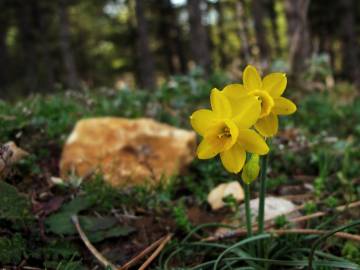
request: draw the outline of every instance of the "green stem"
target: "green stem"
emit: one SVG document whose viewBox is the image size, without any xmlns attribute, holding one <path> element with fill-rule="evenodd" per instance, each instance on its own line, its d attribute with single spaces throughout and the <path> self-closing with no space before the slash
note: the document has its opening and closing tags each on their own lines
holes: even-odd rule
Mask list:
<svg viewBox="0 0 360 270">
<path fill-rule="evenodd" d="M 252 236 L 252 223 L 251 216 L 250 199 L 250 184 L 246 184 L 245 182 L 244 186 L 245 196 L 245 204 L 246 220 L 247 236 L 250 237 Z"/>
<path fill-rule="evenodd" d="M 258 233 L 261 234 L 264 232 L 264 214 L 265 206 L 266 186 L 266 181 L 267 161 L 267 156 L 262 156 L 261 159 L 261 163 L 260 182 L 259 199 L 258 218 Z"/>
<path fill-rule="evenodd" d="M 266 186 L 266 181 L 267 161 L 267 156 L 261 156 L 261 161 L 260 167 L 261 165 L 260 172 L 260 183 L 259 198 L 258 219 L 258 234 L 263 234 L 264 232 L 264 226 L 265 206 Z M 263 258 L 265 254 L 265 242 L 263 241 L 259 241 L 258 251 L 261 258 Z M 265 270 L 267 268 L 266 264 L 265 266 Z"/>
<path fill-rule="evenodd" d="M 248 184 L 244 183 L 245 202 L 246 221 L 247 235 L 248 237 L 252 237 L 253 234 L 252 229 L 252 219 L 250 203 L 250 184 Z M 249 250 L 251 255 L 255 256 L 254 246 L 253 243 L 249 243 Z"/>
</svg>

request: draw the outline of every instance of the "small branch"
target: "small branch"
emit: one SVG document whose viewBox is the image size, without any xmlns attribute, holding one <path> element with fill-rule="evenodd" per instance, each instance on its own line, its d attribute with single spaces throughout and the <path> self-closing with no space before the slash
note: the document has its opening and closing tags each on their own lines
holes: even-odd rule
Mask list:
<svg viewBox="0 0 360 270">
<path fill-rule="evenodd" d="M 316 218 L 324 216 L 328 213 L 319 211 L 312 214 L 295 218 L 289 220 L 290 223 L 298 223 Z M 357 202 L 353 202 L 347 205 L 343 205 L 336 207 L 336 211 L 341 212 L 342 212 L 348 209 L 354 208 L 360 206 L 360 201 L 355 201 Z"/>
<path fill-rule="evenodd" d="M 156 241 L 146 248 L 136 256 L 129 261 L 120 268 L 117 270 L 125 270 L 133 266 L 138 263 L 141 259 L 152 251 L 161 244 L 164 239 L 167 236 L 164 236 Z"/>
<path fill-rule="evenodd" d="M 145 270 L 151 263 L 159 254 L 163 249 L 165 246 L 171 239 L 173 235 L 172 234 L 168 234 L 161 242 L 161 243 L 157 249 L 154 252 L 144 263 L 139 269 L 140 270 Z"/>
<path fill-rule="evenodd" d="M 238 230 L 233 230 L 227 233 L 220 235 L 211 236 L 207 238 L 203 239 L 203 241 L 218 241 L 216 240 L 231 238 L 240 236 L 244 235 L 245 230 L 243 229 L 236 229 Z M 309 215 L 297 217 L 289 220 L 290 223 L 298 223 L 310 220 L 316 218 L 321 217 L 326 215 L 328 213 L 319 211 Z M 345 210 L 353 208 L 360 206 L 360 201 L 356 201 L 351 203 L 347 205 L 342 205 L 335 208 L 339 212 L 345 211 Z M 275 219 L 273 219 L 266 222 L 268 224 L 264 227 L 268 230 L 271 229 L 274 225 L 273 220 Z M 253 231 L 258 231 L 258 227 L 256 223 L 253 227 Z M 296 210 L 303 208 L 303 206 L 299 206 Z"/>
<path fill-rule="evenodd" d="M 72 222 L 73 222 L 80 237 L 84 243 L 85 245 L 92 254 L 105 268 L 110 266 L 112 270 L 114 270 L 118 269 L 118 268 L 106 259 L 91 243 L 88 239 L 81 227 L 79 221 L 78 216 L 76 215 L 71 216 Z"/>
<path fill-rule="evenodd" d="M 288 195 L 280 196 L 280 198 L 282 198 L 293 201 L 302 201 L 312 199 L 310 198 L 314 197 L 314 195 L 310 193 L 308 194 L 302 194 L 292 195 Z"/>
<path fill-rule="evenodd" d="M 273 230 L 269 232 L 274 233 L 278 235 L 291 234 L 307 234 L 322 235 L 328 233 L 328 231 L 311 229 L 281 229 L 277 230 Z M 337 236 L 337 237 L 349 240 L 360 242 L 360 235 L 356 235 L 348 233 L 342 232 L 338 232 L 334 235 Z"/>
<path fill-rule="evenodd" d="M 321 230 L 307 229 L 279 229 L 277 230 L 267 230 L 266 233 L 268 233 L 280 236 L 280 235 L 293 234 L 317 235 L 322 235 L 328 233 L 328 231 Z M 211 242 L 228 238 L 233 238 L 242 236 L 246 236 L 247 232 L 243 228 L 242 230 L 238 230 L 231 235 L 224 235 L 216 237 L 209 237 L 202 240 L 206 242 Z M 338 237 L 349 240 L 360 242 L 360 235 L 356 235 L 348 233 L 340 232 L 339 232 L 334 235 Z"/>
</svg>

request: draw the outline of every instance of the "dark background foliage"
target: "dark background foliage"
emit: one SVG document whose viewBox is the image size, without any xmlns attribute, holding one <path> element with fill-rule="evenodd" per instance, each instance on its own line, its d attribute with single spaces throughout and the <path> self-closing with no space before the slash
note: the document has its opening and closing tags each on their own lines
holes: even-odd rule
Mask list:
<svg viewBox="0 0 360 270">
<path fill-rule="evenodd" d="M 294 76 L 293 82 L 302 83 L 304 74 L 314 62 L 319 64 L 312 75 L 316 77 L 322 76 L 321 62 L 328 70 L 326 74 L 358 84 L 359 80 L 359 2 L 354 0 L 335 1 L 285 0 L 159 0 L 56 0 L 52 1 L 40 0 L 0 0 L 0 83 L 1 97 L 6 98 L 38 92 L 51 93 L 65 88 L 76 89 L 101 86 L 120 87 L 127 86 L 151 89 L 170 76 L 178 74 L 186 74 L 195 66 L 201 67 L 205 76 L 220 70 L 227 72 L 232 80 L 240 80 L 239 71 L 248 63 L 254 63 L 266 70 L 283 70 Z"/>
</svg>

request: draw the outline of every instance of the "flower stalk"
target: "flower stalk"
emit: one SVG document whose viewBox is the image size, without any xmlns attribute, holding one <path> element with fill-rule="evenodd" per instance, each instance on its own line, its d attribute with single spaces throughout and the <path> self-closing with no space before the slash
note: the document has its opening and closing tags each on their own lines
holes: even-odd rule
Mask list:
<svg viewBox="0 0 360 270">
<path fill-rule="evenodd" d="M 260 166 L 261 167 L 260 172 L 260 182 L 259 197 L 258 218 L 258 234 L 263 234 L 264 232 L 264 226 L 265 210 L 265 206 L 266 186 L 266 181 L 267 161 L 267 155 L 265 155 L 261 157 Z M 259 253 L 262 258 L 263 256 L 265 251 L 264 242 L 260 241 L 259 249 Z"/>
<path fill-rule="evenodd" d="M 258 230 L 259 234 L 263 233 L 264 231 L 264 224 L 265 206 L 266 186 L 266 181 L 267 161 L 267 155 L 265 155 L 261 157 L 260 182 L 259 196 L 258 225 Z"/>
<path fill-rule="evenodd" d="M 250 184 L 244 184 L 245 202 L 246 223 L 247 233 L 248 237 L 250 237 L 253 235 L 252 230 L 252 222 L 251 217 L 252 219 L 250 204 Z"/>
</svg>

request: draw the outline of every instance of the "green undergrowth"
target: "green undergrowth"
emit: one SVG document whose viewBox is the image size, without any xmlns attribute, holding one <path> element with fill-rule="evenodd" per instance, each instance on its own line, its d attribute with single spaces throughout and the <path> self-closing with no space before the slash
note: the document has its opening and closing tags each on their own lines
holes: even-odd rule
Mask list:
<svg viewBox="0 0 360 270">
<path fill-rule="evenodd" d="M 191 112 L 207 104 L 209 91 L 214 86 L 221 88 L 227 81 L 220 75 L 215 75 L 208 81 L 200 80 L 200 74 L 195 73 L 190 76 L 176 77 L 163 85 L 155 92 L 125 89 L 100 89 L 92 91 L 57 93 L 44 97 L 33 96 L 14 103 L 0 101 L 0 137 L 2 142 L 12 140 L 31 154 L 15 166 L 0 182 L 0 266 L 17 266 L 24 260 L 31 266 L 49 269 L 85 269 L 96 264 L 95 260 L 86 253 L 71 220 L 72 215 L 77 215 L 86 234 L 94 245 L 107 245 L 118 239 L 125 240 L 138 234 L 137 227 L 119 221 L 114 212 L 118 212 L 133 215 L 144 213 L 155 218 L 166 218 L 176 233 L 171 243 L 153 265 L 153 269 L 213 269 L 220 254 L 236 243 L 233 239 L 209 243 L 199 243 L 198 238 L 210 236 L 213 230 L 201 229 L 184 240 L 185 236 L 198 226 L 189 218 L 188 210 L 195 207 L 204 213 L 212 214 L 206 200 L 209 191 L 218 184 L 238 179 L 222 170 L 219 160 L 193 161 L 185 174 L 166 179 L 154 187 L 146 184 L 132 188 L 117 189 L 105 184 L 100 174 L 82 182 L 77 179 L 68 184 L 54 186 L 47 190 L 51 198 L 58 197 L 62 200 L 60 204 L 45 215 L 35 211 L 33 197 L 38 192 L 37 187 L 43 188 L 50 174 L 57 176 L 57 167 L 62 145 L 77 120 L 87 117 L 114 116 L 133 118 L 149 117 L 183 128 L 189 128 L 188 118 Z M 342 216 L 333 210 L 338 206 L 360 199 L 360 98 L 353 98 L 344 103 L 337 102 L 331 90 L 320 93 L 299 93 L 291 88 L 286 92 L 289 96 L 293 95 L 299 109 L 293 118 L 282 118 L 284 129 L 272 142 L 268 186 L 270 193 L 274 195 L 287 195 L 283 188 L 287 186 L 302 186 L 301 193 L 313 193 L 315 198 L 305 202 L 303 215 L 325 210 L 329 215 L 307 223 L 308 228 L 328 230 L 355 220 L 358 215 L 357 209 Z M 268 245 L 268 261 L 257 260 L 249 252 L 249 242 L 259 240 L 252 237 L 244 246 L 231 248 L 218 263 L 222 269 L 266 269 L 260 265 L 270 264 L 269 269 L 305 269 L 305 263 L 309 255 L 311 244 L 319 237 L 307 235 L 290 235 L 281 237 L 263 236 Z M 336 269 L 337 264 L 326 263 L 331 260 L 347 259 L 355 264 L 360 264 L 360 248 L 358 243 L 348 240 L 341 240 L 331 237 L 317 249 L 316 258 L 324 261 L 315 269 Z M 237 207 L 229 197 L 226 201 L 228 215 L 236 215 Z M 276 228 L 289 228 L 289 223 L 284 216 L 276 220 Z M 350 233 L 359 234 L 359 226 L 346 230 Z M 332 258 L 325 254 L 332 254 L 339 258 Z M 43 199 L 40 206 L 49 201 Z"/>
</svg>

